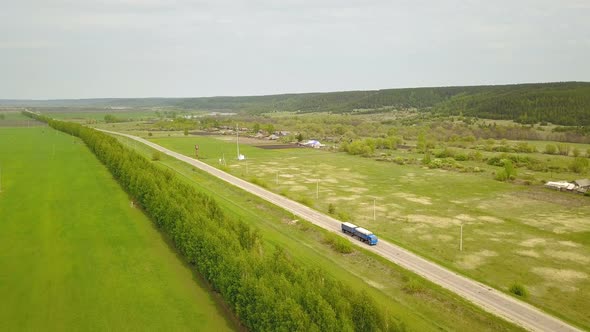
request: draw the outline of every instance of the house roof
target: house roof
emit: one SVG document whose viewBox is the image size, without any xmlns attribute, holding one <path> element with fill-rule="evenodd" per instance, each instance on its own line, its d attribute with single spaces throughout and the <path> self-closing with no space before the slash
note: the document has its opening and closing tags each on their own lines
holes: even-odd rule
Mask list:
<svg viewBox="0 0 590 332">
<path fill-rule="evenodd" d="M 578 185 L 580 187 L 590 187 L 590 180 L 588 179 L 580 179 L 573 182 Z"/>
</svg>

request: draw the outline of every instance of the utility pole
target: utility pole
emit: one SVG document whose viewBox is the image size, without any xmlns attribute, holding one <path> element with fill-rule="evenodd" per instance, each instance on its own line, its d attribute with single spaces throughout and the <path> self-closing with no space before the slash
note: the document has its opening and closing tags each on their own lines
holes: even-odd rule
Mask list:
<svg viewBox="0 0 590 332">
<path fill-rule="evenodd" d="M 237 151 L 237 159 L 240 160 L 239 142 L 239 126 L 236 122 L 236 135 Z"/>
<path fill-rule="evenodd" d="M 319 199 L 319 179 L 317 180 L 316 191 L 316 199 Z"/>
<path fill-rule="evenodd" d="M 462 251 L 463 247 L 463 223 L 461 223 L 460 228 L 460 251 Z"/>
</svg>

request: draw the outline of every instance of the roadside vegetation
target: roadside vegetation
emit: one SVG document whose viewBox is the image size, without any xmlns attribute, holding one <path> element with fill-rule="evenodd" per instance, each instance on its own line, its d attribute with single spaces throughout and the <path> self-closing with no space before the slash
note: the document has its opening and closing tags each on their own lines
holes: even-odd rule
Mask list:
<svg viewBox="0 0 590 332">
<path fill-rule="evenodd" d="M 17 114 L 5 117 L 25 125 L 18 127 L 0 127 L 0 163 L 1 177 L 0 202 L 0 331 L 181 330 L 233 331 L 241 329 L 216 295 L 177 255 L 141 210 L 131 204 L 129 197 L 116 182 L 108 171 L 79 139 L 44 126 L 27 127 L 26 120 L 35 121 Z"/>
</svg>

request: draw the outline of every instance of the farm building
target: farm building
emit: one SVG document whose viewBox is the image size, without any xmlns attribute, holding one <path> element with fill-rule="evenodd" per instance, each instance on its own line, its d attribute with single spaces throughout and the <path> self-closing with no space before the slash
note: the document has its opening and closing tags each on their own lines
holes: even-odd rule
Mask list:
<svg viewBox="0 0 590 332">
<path fill-rule="evenodd" d="M 548 188 L 557 190 L 562 191 L 576 191 L 581 193 L 585 193 L 590 191 L 590 179 L 581 179 L 572 182 L 562 181 L 555 181 L 557 182 L 551 181 L 545 183 L 545 187 Z"/>
<path fill-rule="evenodd" d="M 567 182 L 568 181 L 561 181 L 553 182 L 555 181 L 550 181 L 546 183 L 545 182 L 545 187 L 552 189 L 563 191 L 561 190 L 573 190 L 576 186 L 575 184 Z"/>
<path fill-rule="evenodd" d="M 590 191 L 590 179 L 581 179 L 574 181 L 574 185 L 575 183 L 577 186 L 576 192 L 577 191 L 581 193 L 585 193 L 589 191 Z"/>
</svg>

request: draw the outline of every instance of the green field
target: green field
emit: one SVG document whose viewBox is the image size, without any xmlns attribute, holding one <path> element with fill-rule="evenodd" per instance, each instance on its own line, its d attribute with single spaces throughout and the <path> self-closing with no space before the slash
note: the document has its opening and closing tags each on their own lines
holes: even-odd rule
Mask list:
<svg viewBox="0 0 590 332">
<path fill-rule="evenodd" d="M 1 175 L 0 216 L 0 331 L 143 331 L 147 330 L 162 331 L 200 330 L 207 331 L 235 330 L 236 326 L 218 299 L 189 267 L 183 263 L 141 211 L 131 206 L 129 198 L 112 177 L 80 140 L 45 127 L 25 128 L 0 128 L 0 161 Z"/>
<path fill-rule="evenodd" d="M 590 289 L 590 201 L 587 197 L 547 190 L 537 186 L 525 186 L 495 181 L 489 174 L 456 172 L 383 162 L 339 153 L 302 149 L 268 150 L 242 145 L 240 150 L 248 159 L 240 164 L 235 160 L 236 150 L 235 139 L 230 136 L 219 137 L 152 137 L 157 143 L 190 156 L 194 155 L 194 144 L 200 144 L 200 155 L 202 160 L 236 175 L 264 185 L 276 192 L 309 205 L 321 211 L 328 212 L 328 206 L 332 203 L 337 218 L 351 220 L 369 228 L 381 237 L 399 244 L 446 266 L 505 291 L 515 283 L 523 284 L 529 293 L 527 301 L 583 327 L 590 328 L 590 299 L 585 295 Z M 463 251 L 459 251 L 460 224 L 464 224 Z M 227 166 L 220 165 L 219 158 L 225 158 Z"/>
<path fill-rule="evenodd" d="M 227 213 L 237 217 L 258 229 L 261 233 L 267 245 L 278 246 L 286 249 L 290 256 L 308 266 L 317 266 L 333 277 L 356 289 L 368 293 L 393 316 L 400 319 L 410 331 L 490 331 L 517 330 L 519 329 L 475 307 L 459 297 L 439 287 L 380 258 L 362 251 L 358 251 L 345 255 L 336 252 L 324 242 L 324 232 L 303 222 L 281 209 L 260 199 L 193 168 L 187 164 L 163 155 L 161 160 L 157 164 L 176 171 L 190 184 L 213 196 Z M 122 137 L 116 136 L 120 141 L 148 157 L 152 156 L 152 150 L 141 144 Z"/>
</svg>

